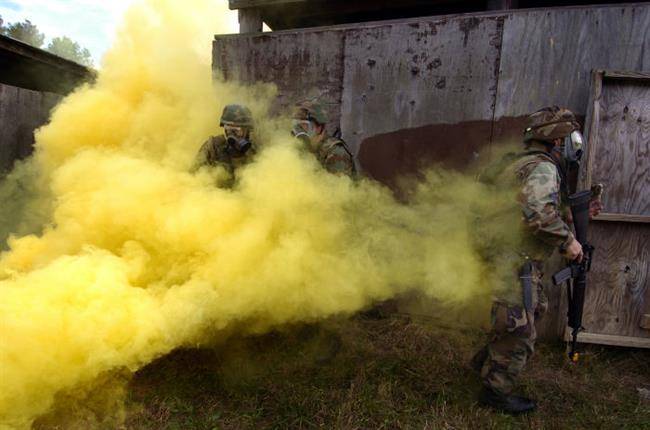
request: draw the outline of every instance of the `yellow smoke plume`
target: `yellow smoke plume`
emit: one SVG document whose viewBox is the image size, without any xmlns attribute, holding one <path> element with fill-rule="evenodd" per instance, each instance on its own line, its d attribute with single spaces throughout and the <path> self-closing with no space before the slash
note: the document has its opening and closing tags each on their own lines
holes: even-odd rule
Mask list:
<svg viewBox="0 0 650 430">
<path fill-rule="evenodd" d="M 354 181 L 323 172 L 311 155 L 301 152 L 287 136 L 282 121 L 265 117 L 274 90 L 262 85 L 251 88 L 211 81 L 210 43 L 222 17 L 212 0 L 150 0 L 132 6 L 94 85 L 79 88 L 58 106 L 49 124 L 38 132 L 36 152 L 28 167 L 42 189 L 38 207 L 46 207 L 47 220 L 39 234 L 13 235 L 0 259 L 0 428 L 28 428 L 33 420 L 50 409 L 57 393 L 92 382 L 100 375 L 117 368 L 135 370 L 175 348 L 199 344 L 208 337 L 227 331 L 261 332 L 288 322 L 311 321 L 337 314 L 352 313 L 374 302 L 416 288 L 443 302 L 462 302 L 475 295 L 489 296 L 493 287 L 471 239 L 472 212 L 498 207 L 504 201 L 483 199 L 484 189 L 473 180 L 449 173 L 431 173 L 408 206 L 396 202 L 388 190 L 368 180 Z M 217 119 L 223 105 L 236 101 L 249 104 L 260 123 L 263 149 L 256 162 L 238 172 L 239 181 L 232 191 L 214 187 L 216 173 L 205 169 L 191 175 L 188 170 L 201 143 L 218 129 Z"/>
</svg>

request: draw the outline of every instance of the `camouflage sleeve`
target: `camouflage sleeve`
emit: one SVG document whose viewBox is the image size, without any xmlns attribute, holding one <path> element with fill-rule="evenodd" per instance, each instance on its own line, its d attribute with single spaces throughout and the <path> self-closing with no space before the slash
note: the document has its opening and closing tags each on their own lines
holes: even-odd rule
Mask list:
<svg viewBox="0 0 650 430">
<path fill-rule="evenodd" d="M 205 142 L 204 142 L 196 156 L 193 164 L 190 172 L 196 172 L 200 168 L 205 165 L 209 164 L 211 148 L 211 139 L 209 139 Z"/>
<path fill-rule="evenodd" d="M 560 183 L 556 168 L 552 163 L 544 161 L 538 164 L 528 175 L 524 180 L 520 197 L 520 201 L 525 221 L 534 234 L 545 242 L 559 247 L 567 245 L 573 238 L 571 231 L 561 217 L 560 206 Z"/>
<path fill-rule="evenodd" d="M 342 144 L 336 144 L 328 151 L 323 161 L 324 167 L 331 173 L 340 174 L 344 174 L 349 176 L 353 176 L 355 169 L 353 160 L 350 154 Z"/>
</svg>

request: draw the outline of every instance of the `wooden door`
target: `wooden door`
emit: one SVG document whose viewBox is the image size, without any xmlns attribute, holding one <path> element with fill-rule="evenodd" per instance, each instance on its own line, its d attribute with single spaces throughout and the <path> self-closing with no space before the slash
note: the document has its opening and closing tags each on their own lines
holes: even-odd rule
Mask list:
<svg viewBox="0 0 650 430">
<path fill-rule="evenodd" d="M 591 223 L 590 240 L 596 248 L 586 296 L 583 324 L 586 330 L 578 338 L 583 342 L 643 347 L 650 347 L 650 329 L 648 323 L 650 309 L 650 73 L 637 73 L 594 71 L 591 98 L 586 123 L 588 147 L 584 186 L 600 182 L 606 187 L 603 198 L 604 212 Z"/>
</svg>

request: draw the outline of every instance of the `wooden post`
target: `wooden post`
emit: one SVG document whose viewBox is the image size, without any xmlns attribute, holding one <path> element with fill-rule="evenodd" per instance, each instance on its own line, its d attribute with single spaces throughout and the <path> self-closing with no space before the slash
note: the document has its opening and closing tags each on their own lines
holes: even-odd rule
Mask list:
<svg viewBox="0 0 650 430">
<path fill-rule="evenodd" d="M 262 32 L 263 27 L 263 23 L 260 9 L 254 8 L 248 8 L 244 9 L 238 9 L 240 29 L 240 34 L 247 33 L 251 33 Z"/>
<path fill-rule="evenodd" d="M 487 0 L 487 10 L 499 10 L 514 9 L 518 7 L 518 0 Z"/>
</svg>

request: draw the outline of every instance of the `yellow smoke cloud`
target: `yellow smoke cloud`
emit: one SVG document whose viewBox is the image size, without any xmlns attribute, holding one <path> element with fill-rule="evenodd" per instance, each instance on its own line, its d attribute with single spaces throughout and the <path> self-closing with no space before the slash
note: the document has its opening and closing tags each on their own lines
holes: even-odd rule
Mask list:
<svg viewBox="0 0 650 430">
<path fill-rule="evenodd" d="M 248 88 L 210 80 L 210 41 L 219 30 L 220 10 L 210 1 L 149 0 L 132 7 L 94 85 L 78 89 L 54 111 L 51 122 L 37 134 L 37 151 L 28 166 L 42 189 L 38 207 L 46 207 L 47 221 L 41 233 L 10 237 L 8 250 L 0 256 L 0 428 L 27 428 L 34 419 L 50 409 L 57 393 L 92 382 L 104 372 L 124 368 L 135 370 L 175 348 L 195 344 L 226 329 L 258 333 L 288 322 L 312 321 L 335 314 L 356 312 L 374 301 L 416 288 L 444 302 L 462 302 L 475 295 L 489 296 L 493 286 L 471 238 L 472 213 L 498 208 L 505 198 L 486 200 L 482 185 L 456 174 L 430 173 L 429 180 L 416 191 L 411 206 L 399 205 L 388 190 L 367 180 L 353 181 L 323 172 L 311 155 L 300 152 L 286 136 L 282 122 L 264 116 L 274 90 L 264 85 Z M 233 191 L 214 187 L 215 173 L 205 170 L 190 175 L 189 168 L 201 142 L 217 131 L 220 108 L 236 100 L 250 105 L 260 122 L 263 149 L 256 162 L 238 172 L 240 179 Z"/>
</svg>

